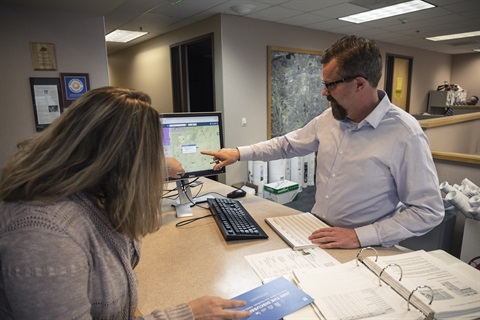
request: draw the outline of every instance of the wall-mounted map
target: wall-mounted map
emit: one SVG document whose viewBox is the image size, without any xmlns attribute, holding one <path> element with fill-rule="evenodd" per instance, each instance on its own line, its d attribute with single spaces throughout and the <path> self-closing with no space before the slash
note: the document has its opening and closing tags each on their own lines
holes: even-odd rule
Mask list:
<svg viewBox="0 0 480 320">
<path fill-rule="evenodd" d="M 268 132 L 269 138 L 279 136 L 302 127 L 312 119 L 328 108 L 328 101 L 322 95 L 323 86 L 322 81 L 322 73 L 321 56 L 322 52 L 268 46 L 268 115 L 269 119 L 268 128 Z"/>
</svg>

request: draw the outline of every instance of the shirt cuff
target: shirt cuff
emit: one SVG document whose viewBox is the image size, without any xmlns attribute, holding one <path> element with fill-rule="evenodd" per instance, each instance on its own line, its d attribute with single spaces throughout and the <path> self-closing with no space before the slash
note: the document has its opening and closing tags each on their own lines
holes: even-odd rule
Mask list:
<svg viewBox="0 0 480 320">
<path fill-rule="evenodd" d="M 378 238 L 377 231 L 373 225 L 368 225 L 360 227 L 354 229 L 357 235 L 361 247 L 371 246 L 375 246 L 380 245 L 380 242 Z"/>
<path fill-rule="evenodd" d="M 241 161 L 247 161 L 252 160 L 253 156 L 253 149 L 250 147 L 252 146 L 244 146 L 240 147 L 237 147 L 238 150 L 240 154 L 240 157 Z"/>
</svg>

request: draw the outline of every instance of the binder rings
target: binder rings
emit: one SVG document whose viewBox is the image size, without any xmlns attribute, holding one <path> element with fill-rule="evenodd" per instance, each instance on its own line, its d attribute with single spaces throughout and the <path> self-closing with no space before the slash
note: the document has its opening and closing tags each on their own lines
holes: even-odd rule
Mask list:
<svg viewBox="0 0 480 320">
<path fill-rule="evenodd" d="M 462 317 L 473 318 L 480 316 L 480 271 L 476 277 L 470 278 L 438 259 L 423 250 L 410 252 L 392 256 L 379 257 L 374 248 L 368 247 L 360 250 L 355 260 L 336 267 L 320 269 L 312 271 L 294 272 L 299 287 L 315 299 L 314 308 L 320 319 L 389 319 L 393 318 L 404 319 L 457 319 Z M 376 256 L 364 258 L 365 250 L 375 251 Z"/>
</svg>

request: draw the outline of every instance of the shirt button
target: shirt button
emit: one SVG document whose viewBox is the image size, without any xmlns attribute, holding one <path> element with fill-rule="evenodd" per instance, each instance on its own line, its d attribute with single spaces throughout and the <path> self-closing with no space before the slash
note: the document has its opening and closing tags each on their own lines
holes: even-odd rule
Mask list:
<svg viewBox="0 0 480 320">
<path fill-rule="evenodd" d="M 339 151 L 339 154 L 343 154 L 343 151 Z"/>
<path fill-rule="evenodd" d="M 325 198 L 328 199 L 329 199 L 329 195 L 326 195 Z"/>
<path fill-rule="evenodd" d="M 333 172 L 332 177 L 336 177 L 336 174 L 334 173 Z"/>
</svg>

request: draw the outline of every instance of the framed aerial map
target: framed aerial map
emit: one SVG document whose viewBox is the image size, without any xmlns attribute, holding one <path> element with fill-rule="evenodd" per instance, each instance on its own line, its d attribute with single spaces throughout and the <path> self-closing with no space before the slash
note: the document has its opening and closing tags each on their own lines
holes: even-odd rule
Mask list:
<svg viewBox="0 0 480 320">
<path fill-rule="evenodd" d="M 306 50 L 268 46 L 268 57 L 267 72 L 268 86 L 267 90 L 268 98 L 268 138 L 276 137 L 302 127 L 312 119 L 328 108 L 328 102 L 326 98 L 322 96 L 323 85 L 322 82 L 322 52 Z"/>
</svg>

